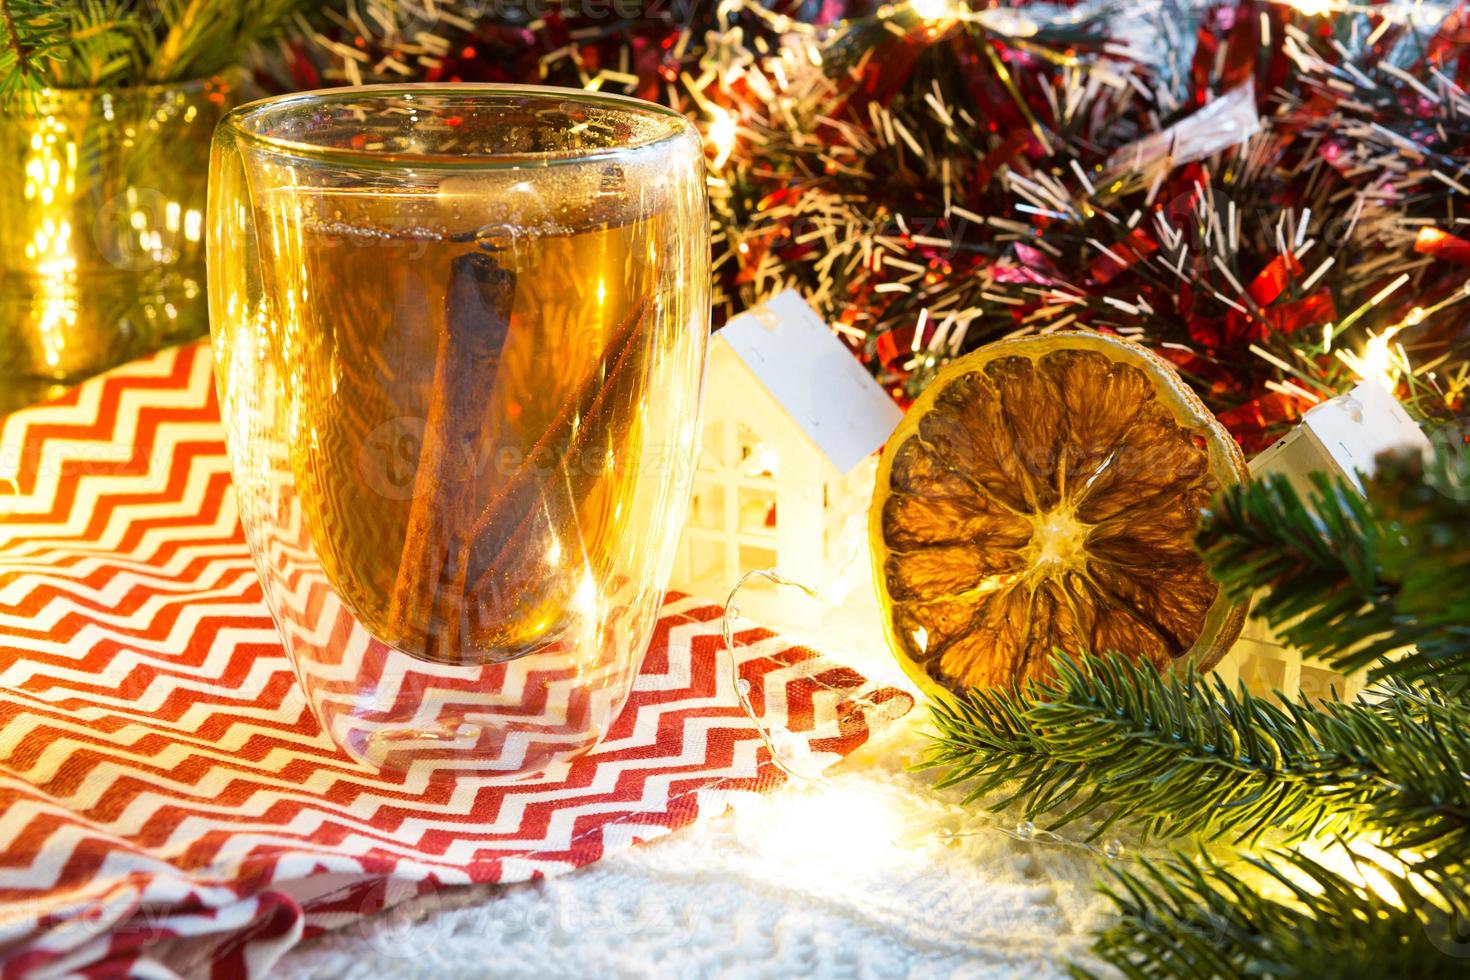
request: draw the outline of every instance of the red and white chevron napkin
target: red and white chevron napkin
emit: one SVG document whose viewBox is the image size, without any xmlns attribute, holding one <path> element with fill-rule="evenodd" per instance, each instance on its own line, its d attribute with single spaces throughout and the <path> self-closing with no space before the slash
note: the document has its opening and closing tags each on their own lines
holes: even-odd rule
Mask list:
<svg viewBox="0 0 1470 980">
<path fill-rule="evenodd" d="M 724 809 L 744 794 L 768 791 L 785 781 L 735 697 L 723 650 L 718 606 L 670 594 L 630 702 L 603 744 L 555 780 L 500 788 L 462 782 L 447 790 L 378 774 L 337 753 L 306 707 L 269 616 L 236 518 L 206 346 L 196 344 L 159 354 L 82 385 L 57 402 L 11 415 L 0 430 L 0 958 L 0 976 L 260 975 L 292 944 L 445 884 L 516 881 L 564 872 Z M 908 697 L 752 627 L 738 634 L 740 671 L 765 722 L 793 731 L 819 759 L 838 759 L 913 704 Z"/>
</svg>

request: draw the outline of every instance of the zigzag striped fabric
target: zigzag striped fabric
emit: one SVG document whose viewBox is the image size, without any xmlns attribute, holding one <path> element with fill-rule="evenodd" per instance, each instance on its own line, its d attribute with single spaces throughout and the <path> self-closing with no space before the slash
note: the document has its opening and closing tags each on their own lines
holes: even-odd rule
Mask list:
<svg viewBox="0 0 1470 980">
<path fill-rule="evenodd" d="M 474 882 L 511 882 L 564 872 L 681 827 L 785 781 L 757 729 L 739 706 L 714 604 L 671 593 L 630 701 L 599 748 L 551 777 L 506 788 L 463 779 L 446 785 L 378 774 L 338 753 L 307 708 L 269 615 L 236 517 L 207 348 L 196 344 L 161 353 L 79 386 L 59 401 L 11 415 L 0 430 L 0 958 L 0 976 L 260 976 L 291 945 L 437 887 Z M 912 706 L 912 699 L 751 626 L 738 632 L 738 672 L 764 725 L 786 732 L 819 763 L 834 762 Z"/>
</svg>

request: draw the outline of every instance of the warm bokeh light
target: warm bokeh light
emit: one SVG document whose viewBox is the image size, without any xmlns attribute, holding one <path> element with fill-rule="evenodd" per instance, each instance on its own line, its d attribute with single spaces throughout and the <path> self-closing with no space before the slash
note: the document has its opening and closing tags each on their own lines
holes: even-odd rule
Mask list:
<svg viewBox="0 0 1470 980">
<path fill-rule="evenodd" d="M 914 11 L 918 16 L 927 21 L 936 21 L 958 17 L 961 9 L 955 0 L 911 0 L 911 5 Z"/>
<path fill-rule="evenodd" d="M 708 130 L 708 139 L 716 154 L 711 168 L 720 171 L 728 160 L 734 148 L 736 139 L 736 126 L 734 118 L 724 109 L 717 107 L 711 107 L 711 120 Z"/>
<path fill-rule="evenodd" d="M 1343 350 L 1336 351 L 1334 355 L 1365 381 L 1374 381 L 1390 391 L 1394 390 L 1404 375 L 1411 372 L 1411 367 L 1399 346 L 1395 342 L 1396 336 L 1406 327 L 1418 322 L 1414 314 L 1423 314 L 1416 308 L 1405 320 L 1369 337 L 1359 353 Z"/>
<path fill-rule="evenodd" d="M 36 218 L 31 241 L 26 244 L 25 255 L 36 276 L 31 315 L 36 327 L 41 355 L 48 369 L 60 366 L 69 334 L 76 324 L 79 310 L 77 290 L 77 260 L 72 250 L 73 229 L 68 217 L 71 196 L 75 190 L 77 146 L 62 123 L 50 114 L 41 115 L 31 138 L 25 164 L 24 199 L 33 202 Z"/>
<path fill-rule="evenodd" d="M 906 809 L 901 793 L 864 781 L 822 781 L 772 797 L 742 814 L 738 831 L 758 865 L 777 878 L 789 875 L 829 881 L 836 885 L 863 879 L 880 870 L 923 860 L 918 850 L 908 844 L 907 838 L 912 837 L 914 815 Z"/>
<path fill-rule="evenodd" d="M 1338 842 L 1324 842 L 1306 841 L 1297 846 L 1297 851 L 1327 868 L 1335 874 L 1360 889 L 1372 893 L 1382 900 L 1396 907 L 1403 908 L 1403 899 L 1396 891 L 1388 876 L 1376 864 L 1397 876 L 1406 874 L 1410 865 L 1399 859 L 1406 856 L 1415 859 L 1411 853 L 1400 851 L 1392 853 L 1380 848 L 1371 835 L 1353 841 L 1351 853 Z M 1310 883 L 1298 876 L 1293 876 L 1302 887 L 1310 887 Z M 1284 870 L 1291 876 L 1291 870 L 1288 865 Z"/>
</svg>

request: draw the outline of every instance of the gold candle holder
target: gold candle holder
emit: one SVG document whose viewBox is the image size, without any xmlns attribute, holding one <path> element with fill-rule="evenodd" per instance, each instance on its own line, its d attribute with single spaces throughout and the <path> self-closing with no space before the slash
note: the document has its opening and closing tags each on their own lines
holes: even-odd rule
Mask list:
<svg viewBox="0 0 1470 980">
<path fill-rule="evenodd" d="M 210 137 L 216 124 L 234 102 L 239 82 L 232 76 L 190 82 L 118 89 L 47 90 L 13 97 L 0 121 L 0 375 L 10 380 L 12 401 L 45 384 L 75 381 L 172 342 L 201 335 L 207 330 L 203 230 Z"/>
</svg>

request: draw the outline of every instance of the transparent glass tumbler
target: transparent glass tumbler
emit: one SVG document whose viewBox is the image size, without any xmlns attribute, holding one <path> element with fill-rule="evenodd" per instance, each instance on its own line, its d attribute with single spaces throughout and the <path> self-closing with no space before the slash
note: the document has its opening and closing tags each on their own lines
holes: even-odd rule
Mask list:
<svg viewBox="0 0 1470 980">
<path fill-rule="evenodd" d="M 702 145 L 682 115 L 637 100 L 548 88 L 456 85 L 371 87 L 299 94 L 241 106 L 222 120 L 213 143 L 207 223 L 210 317 L 218 386 L 240 516 L 273 614 L 311 706 L 334 741 L 354 758 L 385 770 L 513 776 L 542 773 L 594 746 L 624 706 L 655 624 L 685 510 L 696 449 L 701 374 L 710 313 L 709 234 Z"/>
</svg>

